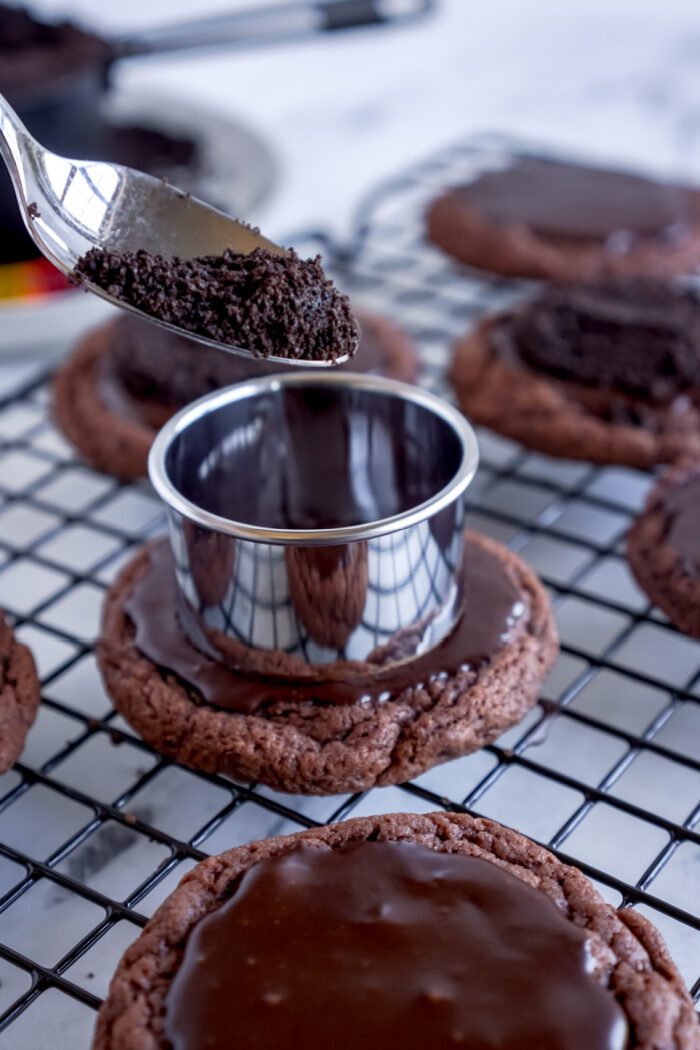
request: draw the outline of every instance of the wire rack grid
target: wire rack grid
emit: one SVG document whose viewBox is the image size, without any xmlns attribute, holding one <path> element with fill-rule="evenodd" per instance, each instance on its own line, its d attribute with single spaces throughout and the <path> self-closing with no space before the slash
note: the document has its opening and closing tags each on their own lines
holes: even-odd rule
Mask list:
<svg viewBox="0 0 700 1050">
<path fill-rule="evenodd" d="M 468 495 L 469 523 L 518 551 L 540 574 L 553 597 L 563 649 L 538 706 L 516 727 L 479 753 L 435 768 L 410 784 L 345 797 L 297 797 L 186 770 L 164 759 L 138 739 L 113 710 L 100 683 L 92 650 L 104 591 L 144 537 L 162 529 L 162 509 L 146 485 L 124 486 L 81 465 L 49 422 L 47 382 L 41 377 L 0 399 L 0 603 L 16 620 L 18 637 L 33 648 L 43 681 L 43 703 L 20 762 L 0 780 L 0 1048 L 70 1050 L 88 1048 L 97 1009 L 118 958 L 154 910 L 198 859 L 245 841 L 361 814 L 443 808 L 487 815 L 515 827 L 581 867 L 613 904 L 637 908 L 659 925 L 696 1000 L 700 997 L 700 645 L 673 630 L 635 587 L 624 562 L 623 537 L 652 479 L 634 471 L 547 459 L 485 432 L 480 433 L 482 467 Z M 481 313 L 501 306 L 521 289 L 459 268 L 423 243 L 421 216 L 426 202 L 440 187 L 502 157 L 504 144 L 472 142 L 455 146 L 385 187 L 361 210 L 360 234 L 350 250 L 337 253 L 338 274 L 355 299 L 392 317 L 411 332 L 420 348 L 426 384 L 443 392 L 450 340 Z"/>
</svg>

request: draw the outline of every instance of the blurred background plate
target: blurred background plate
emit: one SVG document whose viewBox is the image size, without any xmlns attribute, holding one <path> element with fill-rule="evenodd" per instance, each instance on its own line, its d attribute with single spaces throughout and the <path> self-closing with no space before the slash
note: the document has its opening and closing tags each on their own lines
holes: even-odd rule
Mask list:
<svg viewBox="0 0 700 1050">
<path fill-rule="evenodd" d="M 257 133 L 233 117 L 223 117 L 175 96 L 152 96 L 132 90 L 116 90 L 106 104 L 110 123 L 124 127 L 132 125 L 193 141 L 198 148 L 198 161 L 193 171 L 180 166 L 167 173 L 173 182 L 222 209 L 243 218 L 269 198 L 277 182 L 278 166 L 271 148 Z M 82 332 L 106 316 L 114 308 L 80 290 L 61 287 L 36 294 L 31 262 L 20 269 L 17 265 L 0 266 L 0 355 L 5 358 L 28 353 L 45 353 L 53 348 L 68 347 Z M 8 294 L 8 288 L 17 288 Z"/>
</svg>

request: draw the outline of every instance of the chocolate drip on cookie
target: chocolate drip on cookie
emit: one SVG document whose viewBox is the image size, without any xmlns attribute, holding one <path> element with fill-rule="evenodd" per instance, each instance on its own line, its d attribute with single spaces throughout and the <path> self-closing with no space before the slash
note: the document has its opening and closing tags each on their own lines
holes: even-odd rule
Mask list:
<svg viewBox="0 0 700 1050">
<path fill-rule="evenodd" d="M 569 284 L 548 287 L 538 297 L 499 319 L 492 328 L 491 344 L 498 353 L 517 358 L 536 371 L 596 391 L 654 405 L 666 405 L 680 395 L 700 390 L 700 303 L 694 294 L 660 282 L 637 280 L 617 281 L 593 285 Z"/>
<path fill-rule="evenodd" d="M 627 1022 L 613 996 L 589 974 L 586 933 L 566 918 L 543 894 L 489 860 L 432 850 L 416 843 L 363 841 L 333 849 L 305 846 L 259 861 L 244 874 L 232 897 L 195 926 L 166 1000 L 165 1036 L 175 1050 L 228 1050 L 234 1025 L 237 1045 L 262 1050 L 277 1050 L 283 1032 L 286 1046 L 308 1050 L 358 1050 L 465 1048 L 527 1050 L 622 1050 L 627 1044 Z"/>
<path fill-rule="evenodd" d="M 330 360 L 355 353 L 359 331 L 348 301 L 324 274 L 319 257 L 302 261 L 292 249 L 285 256 L 259 247 L 247 255 L 226 249 L 221 256 L 205 256 L 193 259 L 167 258 L 141 250 L 132 252 L 92 249 L 77 261 L 73 276 L 77 283 L 89 282 L 152 317 L 225 344 L 240 345 L 260 357 L 278 356 L 291 359 Z"/>
<path fill-rule="evenodd" d="M 609 242 L 610 250 L 623 253 L 632 240 L 651 237 L 672 240 L 686 233 L 691 208 L 689 192 L 685 188 L 626 172 L 564 162 L 550 158 L 524 155 L 514 157 L 506 168 L 482 173 L 471 183 L 459 187 L 453 192 L 467 204 L 494 222 L 521 225 L 540 235 L 553 238 Z"/>
<path fill-rule="evenodd" d="M 124 605 L 135 630 L 135 644 L 139 651 L 166 673 L 174 673 L 207 703 L 226 710 L 251 713 L 277 702 L 294 703 L 311 699 L 322 704 L 349 704 L 398 694 L 404 689 L 424 685 L 434 678 L 485 665 L 507 641 L 516 622 L 523 616 L 524 606 L 521 594 L 495 556 L 473 544 L 468 544 L 462 583 L 464 598 L 461 614 L 453 630 L 428 652 L 400 663 L 383 666 L 381 662 L 326 664 L 321 672 L 310 670 L 308 675 L 281 675 L 278 667 L 287 654 L 273 651 L 269 653 L 270 674 L 254 671 L 243 662 L 227 664 L 218 652 L 215 659 L 204 638 L 198 648 L 180 623 L 172 558 L 167 543 L 162 541 L 150 548 L 148 569 L 136 582 Z M 382 654 L 384 659 L 391 658 L 390 647 Z"/>
</svg>

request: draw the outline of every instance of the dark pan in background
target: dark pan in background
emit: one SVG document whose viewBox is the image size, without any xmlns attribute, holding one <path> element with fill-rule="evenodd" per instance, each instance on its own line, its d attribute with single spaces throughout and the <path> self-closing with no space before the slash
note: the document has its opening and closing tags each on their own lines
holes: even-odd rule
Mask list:
<svg viewBox="0 0 700 1050">
<path fill-rule="evenodd" d="M 432 9 L 433 0 L 300 0 L 291 4 L 278 3 L 156 28 L 111 39 L 92 37 L 86 26 L 84 46 L 75 48 L 73 65 L 48 78 L 40 74 L 15 91 L 7 91 L 8 99 L 32 134 L 48 148 L 68 157 L 115 160 L 134 167 L 142 144 L 145 151 L 143 166 L 159 175 L 158 152 L 163 152 L 163 169 L 169 171 L 168 152 L 175 152 L 175 167 L 187 165 L 187 151 L 193 144 L 160 142 L 148 137 L 146 129 L 133 150 L 105 119 L 105 103 L 109 97 L 114 69 L 121 61 L 212 47 L 247 47 L 290 43 L 316 35 L 369 26 L 394 26 L 410 21 Z M 0 229 L 4 238 L 0 257 L 7 260 L 34 257 L 35 250 L 26 236 L 5 168 L 0 171 Z"/>
</svg>

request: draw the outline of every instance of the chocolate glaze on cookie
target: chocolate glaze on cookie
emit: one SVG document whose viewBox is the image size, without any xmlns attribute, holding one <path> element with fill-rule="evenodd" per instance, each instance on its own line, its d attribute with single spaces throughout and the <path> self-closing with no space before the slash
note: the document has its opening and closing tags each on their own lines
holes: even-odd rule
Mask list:
<svg viewBox="0 0 700 1050">
<path fill-rule="evenodd" d="M 557 379 L 655 404 L 667 404 L 679 395 L 700 389 L 700 302 L 694 294 L 660 282 L 630 280 L 588 285 L 575 283 L 549 286 L 534 299 L 497 320 L 491 331 L 491 344 L 495 352 L 519 359 L 531 368 Z"/>
<path fill-rule="evenodd" d="M 566 281 L 578 280 L 591 281 L 610 275 L 657 278 L 688 272 L 700 262 L 700 194 L 696 188 L 661 182 L 632 173 L 549 158 L 516 154 L 505 159 L 505 167 L 480 173 L 472 182 L 448 188 L 430 202 L 426 211 L 427 236 L 434 244 L 461 262 L 499 275 Z"/>
<path fill-rule="evenodd" d="M 524 155 L 514 157 L 506 168 L 482 173 L 474 182 L 456 188 L 456 195 L 494 222 L 523 225 L 545 237 L 607 241 L 611 250 L 624 253 L 632 239 L 653 237 L 676 240 L 687 232 L 690 210 L 690 196 L 685 188 L 622 171 L 564 162 L 550 158 Z"/>
<path fill-rule="evenodd" d="M 125 314 L 113 322 L 109 352 L 100 357 L 98 391 L 104 405 L 121 416 L 149 424 L 158 415 L 167 418 L 170 413 L 201 396 L 226 386 L 260 376 L 278 373 L 288 367 L 225 353 L 176 334 L 166 329 L 145 323 L 133 315 Z M 372 319 L 363 317 L 360 344 L 356 355 L 340 367 L 344 370 L 368 373 L 381 372 L 385 356 Z"/>
<path fill-rule="evenodd" d="M 129 419 L 150 427 L 159 428 L 174 412 L 196 398 L 271 369 L 263 360 L 257 361 L 222 352 L 157 326 L 151 325 L 132 315 L 124 314 L 112 323 L 109 333 L 109 346 L 96 363 L 96 394 L 105 407 L 123 419 Z"/>
<path fill-rule="evenodd" d="M 586 933 L 567 919 L 543 893 L 486 859 L 436 851 L 415 843 L 358 841 L 330 850 L 307 845 L 261 860 L 244 874 L 231 899 L 198 923 L 192 932 L 166 1001 L 165 1036 L 175 1050 L 228 1050 L 234 1018 L 237 1044 L 263 1050 L 278 1050 L 282 1031 L 290 1048 L 352 1050 L 384 1050 L 388 1047 L 416 1050 L 464 1047 L 554 1050 L 621 1050 L 627 1043 L 627 1022 L 613 995 L 590 975 Z"/>
<path fill-rule="evenodd" d="M 224 353 L 152 324 L 125 312 L 86 334 L 56 376 L 54 386 L 54 416 L 63 433 L 96 468 L 129 479 L 147 474 L 147 455 L 156 432 L 181 406 L 215 389 L 258 376 L 272 375 L 291 366 Z M 418 372 L 418 356 L 409 336 L 390 320 L 358 309 L 357 316 L 362 329 L 357 354 L 337 367 L 347 371 L 372 372 L 405 382 L 414 382 Z"/>
<path fill-rule="evenodd" d="M 240 345 L 260 357 L 278 356 L 292 359 L 331 360 L 355 353 L 359 332 L 346 295 L 341 294 L 323 272 L 319 257 L 302 261 L 293 250 L 283 256 L 259 247 L 247 255 L 226 249 L 221 256 L 205 256 L 193 259 L 167 258 L 144 251 L 126 252 L 92 249 L 79 259 L 73 274 L 77 283 L 89 282 L 107 291 L 110 295 L 158 319 L 229 345 Z"/>
<path fill-rule="evenodd" d="M 536 296 L 482 322 L 457 343 L 450 373 L 461 407 L 473 422 L 484 424 L 497 432 L 550 455 L 602 463 L 619 463 L 643 469 L 659 463 L 700 455 L 700 299 L 691 291 L 650 279 L 620 278 L 589 284 L 570 282 L 547 286 Z"/>
<path fill-rule="evenodd" d="M 342 673 L 332 676 L 332 667 L 297 678 L 276 676 L 277 653 L 270 653 L 271 674 L 266 675 L 224 662 L 225 658 L 204 636 L 197 636 L 197 645 L 191 639 L 196 626 L 188 622 L 188 631 L 182 627 L 171 554 L 164 540 L 151 548 L 148 570 L 136 581 L 124 607 L 135 628 L 135 645 L 142 655 L 163 669 L 174 673 L 199 693 L 208 704 L 229 711 L 252 713 L 278 701 L 301 702 L 310 698 L 322 704 L 351 704 L 374 698 L 396 695 L 404 688 L 485 664 L 507 641 L 510 633 L 524 611 L 521 595 L 494 555 L 471 543 L 464 559 L 463 608 L 454 630 L 428 652 L 397 664 L 343 662 Z M 385 650 L 383 660 L 391 659 L 391 653 Z"/>
<path fill-rule="evenodd" d="M 98 1017 L 93 1050 L 173 1050 L 164 1032 L 172 986 L 199 925 L 234 898 L 248 872 L 266 859 L 297 854 L 301 848 L 321 851 L 342 850 L 354 843 L 369 842 L 368 849 L 382 843 L 414 843 L 437 854 L 437 860 L 459 857 L 474 859 L 522 881 L 548 901 L 568 923 L 586 935 L 591 977 L 618 1003 L 629 1024 L 629 1050 L 700 1050 L 700 1030 L 692 999 L 658 932 L 637 908 L 612 908 L 581 872 L 560 862 L 550 853 L 515 832 L 486 819 L 450 812 L 429 814 L 393 814 L 353 819 L 308 830 L 299 834 L 250 843 L 206 859 L 189 872 L 122 957 Z M 335 1046 L 337 1035 L 355 1020 L 351 1014 L 339 1011 L 326 1045 Z M 578 1032 L 569 1028 L 560 1046 L 577 1046 Z M 435 936 L 452 937 L 448 922 L 435 922 Z M 229 1030 L 236 1035 L 236 1014 L 232 989 Z M 310 938 L 291 950 L 313 952 L 315 942 Z M 526 1037 L 517 1050 L 537 1050 L 537 1045 Z M 401 1050 L 402 1041 L 387 1039 L 386 1050 Z M 458 968 L 465 952 L 459 952 L 449 960 Z M 507 997 L 498 1008 L 502 1014 L 510 1009 Z M 422 1041 L 421 1050 L 431 1050 L 431 1039 Z M 546 994 L 546 979 L 535 994 Z"/>
<path fill-rule="evenodd" d="M 144 656 L 137 648 L 134 623 L 125 607 L 139 582 L 148 573 L 153 545 L 144 546 L 123 569 L 106 595 L 97 653 L 104 684 L 116 707 L 138 734 L 157 750 L 191 768 L 227 774 L 242 782 L 259 781 L 276 790 L 309 794 L 339 794 L 408 781 L 440 762 L 473 752 L 494 741 L 533 707 L 558 650 L 557 632 L 547 595 L 537 579 L 517 555 L 483 536 L 469 531 L 465 536 L 465 554 L 477 547 L 495 559 L 494 579 L 502 573 L 515 585 L 524 610 L 504 643 L 482 666 L 437 675 L 429 682 L 414 681 L 398 693 L 345 704 L 325 703 L 308 687 L 304 700 L 297 700 L 292 689 L 273 703 L 250 714 L 220 709 L 206 702 L 196 687 Z M 276 683 L 311 679 L 309 665 L 287 652 L 251 649 L 239 644 L 234 661 L 260 683 L 276 675 Z M 333 676 L 352 683 L 360 672 L 381 670 L 381 663 L 361 664 L 340 661 L 317 669 L 316 680 Z M 400 659 L 403 650 L 398 645 L 388 658 Z M 227 652 L 233 656 L 232 639 L 228 639 Z"/>
<path fill-rule="evenodd" d="M 685 573 L 695 579 L 700 581 L 700 477 L 696 476 L 677 488 L 670 488 L 663 500 L 663 510 L 669 519 L 668 530 L 665 541 L 680 554 Z"/>
</svg>

